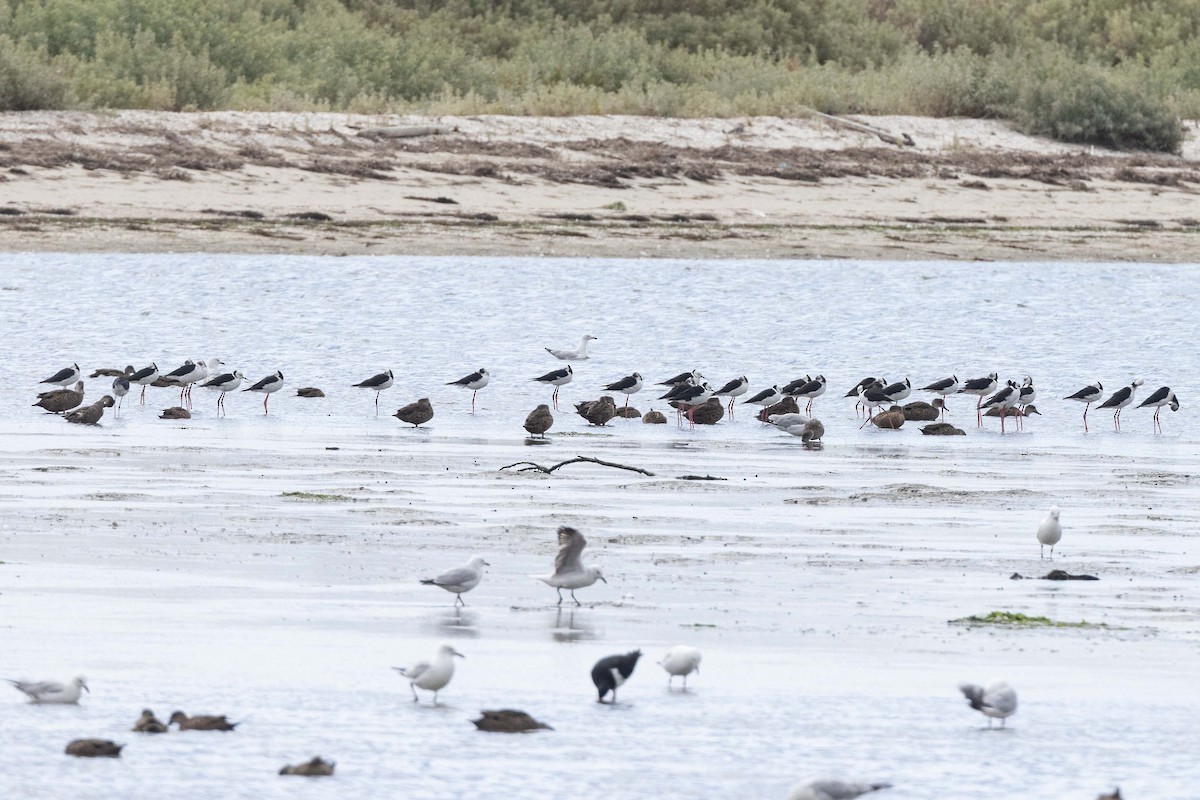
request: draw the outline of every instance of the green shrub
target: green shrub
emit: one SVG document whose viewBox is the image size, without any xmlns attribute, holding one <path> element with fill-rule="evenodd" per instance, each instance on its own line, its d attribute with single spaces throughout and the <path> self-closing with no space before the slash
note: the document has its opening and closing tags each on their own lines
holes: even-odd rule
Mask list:
<svg viewBox="0 0 1200 800">
<path fill-rule="evenodd" d="M 43 57 L 17 46 L 7 37 L 0 37 L 0 111 L 18 111 L 65 108 L 67 95 L 67 82 L 45 63 Z"/>
</svg>

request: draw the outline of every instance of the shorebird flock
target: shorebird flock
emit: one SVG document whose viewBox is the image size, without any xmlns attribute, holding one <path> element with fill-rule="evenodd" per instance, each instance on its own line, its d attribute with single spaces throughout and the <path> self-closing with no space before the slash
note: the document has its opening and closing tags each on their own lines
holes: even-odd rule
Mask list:
<svg viewBox="0 0 1200 800">
<path fill-rule="evenodd" d="M 613 418 L 639 418 L 646 424 L 666 423 L 666 415 L 652 409 L 643 415 L 630 407 L 630 400 L 650 384 L 666 390 L 656 397 L 676 410 L 678 425 L 714 425 L 727 415 L 732 423 L 738 404 L 758 407 L 756 418 L 809 444 L 821 441 L 825 426 L 812 416 L 814 402 L 825 395 L 829 384 L 823 374 L 774 383 L 751 394 L 751 382 L 745 375 L 714 385 L 697 368 L 651 384 L 638 371 L 596 386 L 604 391 L 625 396 L 620 407 L 610 394 L 576 403 L 574 411 L 591 425 L 606 426 Z M 140 386 L 139 402 L 145 404 L 147 387 L 167 387 L 179 391 L 179 404 L 163 410 L 163 419 L 189 419 L 195 385 L 217 393 L 216 415 L 226 414 L 226 394 L 240 390 L 263 395 L 263 415 L 269 414 L 269 398 L 285 386 L 284 374 L 278 370 L 243 388 L 246 378 L 241 370 L 225 371 L 220 357 L 185 361 L 183 365 L 163 374 L 154 362 L 143 368 L 97 368 L 90 377 L 112 377 L 112 393 L 85 407 L 84 385 L 77 362 L 40 381 L 59 388 L 40 393 L 34 405 L 78 424 L 98 424 L 106 409 L 115 406 L 119 416 L 123 398 L 136 386 Z M 902 406 L 915 389 L 909 377 L 893 382 L 871 376 L 862 379 L 843 395 L 855 399 L 855 409 L 863 418 L 862 425 L 895 430 L 908 421 L 932 422 L 920 429 L 927 435 L 965 435 L 965 431 L 944 421 L 953 395 L 976 396 L 976 426 L 982 428 L 986 417 L 997 417 L 1002 435 L 1011 417 L 1019 431 L 1030 416 L 1041 415 L 1033 401 L 1040 395 L 1031 377 L 1001 381 L 996 372 L 962 381 L 955 375 L 935 380 L 916 390 L 933 396 L 932 402 L 911 401 Z M 1170 386 L 1162 386 L 1137 403 L 1141 377 L 1106 395 L 1099 380 L 1062 398 L 1084 404 L 1083 429 L 1089 433 L 1088 414 L 1092 406 L 1112 412 L 1114 430 L 1121 431 L 1122 411 L 1130 407 L 1153 410 L 1152 431 L 1162 433 L 1161 410 L 1179 410 L 1180 401 Z M 544 438 L 555 422 L 561 390 L 576 379 L 575 368 L 570 363 L 529 380 L 551 389 L 550 402 L 535 407 L 522 425 L 530 435 Z M 417 428 L 433 419 L 435 408 L 427 396 L 399 408 L 393 416 Z M 481 367 L 445 385 L 471 391 L 471 414 L 475 414 L 477 394 L 491 384 L 492 373 Z M 394 373 L 390 368 L 349 386 L 374 392 L 374 410 L 378 416 L 381 394 L 395 385 Z M 589 360 L 587 345 L 597 337 L 584 335 L 575 349 L 542 348 L 556 360 L 568 362 Z M 326 396 L 318 387 L 301 387 L 296 394 L 307 399 Z"/>
</svg>

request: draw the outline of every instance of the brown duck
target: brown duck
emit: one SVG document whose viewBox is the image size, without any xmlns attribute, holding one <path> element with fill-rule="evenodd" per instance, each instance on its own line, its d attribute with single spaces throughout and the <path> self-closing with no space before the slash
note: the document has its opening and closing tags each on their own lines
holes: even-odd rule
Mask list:
<svg viewBox="0 0 1200 800">
<path fill-rule="evenodd" d="M 500 710 L 482 710 L 480 718 L 472 721 L 478 730 L 487 732 L 518 733 L 540 730 L 554 730 L 550 726 L 535 719 L 523 711 L 508 709 Z"/>
<path fill-rule="evenodd" d="M 930 404 L 923 401 L 915 401 L 905 404 L 902 409 L 906 421 L 937 421 L 942 413 L 944 402 L 941 398 L 936 398 Z"/>
<path fill-rule="evenodd" d="M 642 413 L 636 409 L 637 408 L 626 406 L 617 409 L 616 415 L 617 417 L 629 419 L 637 419 L 642 417 Z"/>
<path fill-rule="evenodd" d="M 174 711 L 170 718 L 169 724 L 178 724 L 180 730 L 227 731 L 233 731 L 239 723 L 230 723 L 225 715 L 215 716 L 211 715 L 207 716 L 203 715 L 190 717 L 181 711 Z"/>
<path fill-rule="evenodd" d="M 532 435 L 539 436 L 545 438 L 546 431 L 552 427 L 554 420 L 549 408 L 548 404 L 541 404 L 529 413 L 524 423 L 524 429 Z"/>
<path fill-rule="evenodd" d="M 713 397 L 701 405 L 696 407 L 693 413 L 693 419 L 695 424 L 714 425 L 722 419 L 725 414 L 724 405 L 721 398 Z"/>
<path fill-rule="evenodd" d="M 72 740 L 66 747 L 64 752 L 71 756 L 92 758 L 99 757 L 107 757 L 116 758 L 120 756 L 121 751 L 124 746 L 105 739 L 90 738 Z"/>
<path fill-rule="evenodd" d="M 167 726 L 157 719 L 152 710 L 145 709 L 133 727 L 131 731 L 145 733 L 167 733 L 169 729 Z"/>
<path fill-rule="evenodd" d="M 605 426 L 616 414 L 616 404 L 611 396 L 605 395 L 598 400 L 579 403 L 576 407 L 577 413 L 591 424 L 598 426 Z"/>
<path fill-rule="evenodd" d="M 939 436 L 962 435 L 966 435 L 965 431 L 948 423 L 937 423 L 926 425 L 921 428 L 922 434 L 927 435 Z"/>
<path fill-rule="evenodd" d="M 115 402 L 112 396 L 106 395 L 98 401 L 65 414 L 66 419 L 69 423 L 96 425 L 102 417 L 105 409 L 114 406 Z"/>
<path fill-rule="evenodd" d="M 643 424 L 666 424 L 667 418 L 660 411 L 650 410 L 642 418 Z"/>
<path fill-rule="evenodd" d="M 84 381 L 77 381 L 73 389 L 58 389 L 38 394 L 38 400 L 32 406 L 41 407 L 49 413 L 62 413 L 73 409 L 82 404 L 84 396 Z"/>
<path fill-rule="evenodd" d="M 905 421 L 905 416 L 902 408 L 896 405 L 892 405 L 887 411 L 878 413 L 870 421 L 877 427 L 883 429 L 897 429 L 901 428 Z"/>
<path fill-rule="evenodd" d="M 433 418 L 434 412 L 431 404 L 428 398 L 421 398 L 420 400 L 409 404 L 399 409 L 394 415 L 401 421 L 417 427 L 427 422 Z"/>
<path fill-rule="evenodd" d="M 89 376 L 90 378 L 107 377 L 121 377 L 131 375 L 135 371 L 132 365 L 127 365 L 124 370 L 120 370 L 112 368 L 98 368 Z"/>
<path fill-rule="evenodd" d="M 297 390 L 297 396 L 304 398 L 322 398 L 326 396 L 322 390 L 316 387 L 302 387 Z"/>
<path fill-rule="evenodd" d="M 983 416 L 994 417 L 1026 417 L 1034 415 L 1041 415 L 1035 405 L 1030 404 L 1022 409 L 1015 407 L 1009 407 L 1002 410 L 999 406 L 994 406 L 985 411 Z"/>
<path fill-rule="evenodd" d="M 159 418 L 162 419 L 190 419 L 191 415 L 189 411 L 182 407 L 171 407 L 163 410 Z"/>
<path fill-rule="evenodd" d="M 785 396 L 781 401 L 760 411 L 757 416 L 760 421 L 765 423 L 769 421 L 770 416 L 794 413 L 799 413 L 799 407 L 796 399 L 790 396 Z"/>
<path fill-rule="evenodd" d="M 325 761 L 319 756 L 315 756 L 310 761 L 295 765 L 289 765 L 282 768 L 278 774 L 283 775 L 294 775 L 311 777 L 326 776 L 332 776 L 336 765 L 335 761 Z"/>
</svg>

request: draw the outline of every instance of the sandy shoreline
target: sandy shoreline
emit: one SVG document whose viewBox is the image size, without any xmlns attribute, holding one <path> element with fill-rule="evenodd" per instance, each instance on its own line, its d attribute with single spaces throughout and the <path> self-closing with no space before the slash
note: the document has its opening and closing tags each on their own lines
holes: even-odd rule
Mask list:
<svg viewBox="0 0 1200 800">
<path fill-rule="evenodd" d="M 903 149 L 864 134 L 805 119 L 679 120 L 621 117 L 551 118 L 486 117 L 425 119 L 309 114 L 38 113 L 0 115 L 0 249 L 12 252 L 221 252 L 313 254 L 495 255 L 1006 260 L 1193 261 L 1200 227 L 1195 206 L 1200 145 L 1191 125 L 1182 158 L 1115 153 L 1025 137 L 994 121 L 860 117 L 881 129 L 910 134 L 917 146 Z M 361 136 L 373 127 L 439 125 L 446 133 L 407 140 Z"/>
</svg>

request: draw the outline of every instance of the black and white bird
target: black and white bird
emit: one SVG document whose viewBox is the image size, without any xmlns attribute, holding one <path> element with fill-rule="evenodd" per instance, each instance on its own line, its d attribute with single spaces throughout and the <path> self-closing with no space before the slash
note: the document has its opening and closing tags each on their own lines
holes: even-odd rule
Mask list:
<svg viewBox="0 0 1200 800">
<path fill-rule="evenodd" d="M 160 374 L 155 362 L 150 365 L 134 372 L 128 378 L 130 383 L 142 386 L 139 404 L 144 404 L 146 387 L 152 384 L 159 378 Z"/>
<path fill-rule="evenodd" d="M 782 401 L 784 397 L 780 387 L 777 384 L 767 389 L 762 390 L 744 401 L 743 404 L 752 404 L 764 409 L 768 408 Z"/>
<path fill-rule="evenodd" d="M 846 393 L 845 397 L 856 397 L 856 417 L 863 409 L 861 390 L 880 390 L 887 384 L 886 380 L 869 376 L 859 381 L 850 391 Z"/>
<path fill-rule="evenodd" d="M 992 720 L 997 718 L 1001 719 L 1001 727 L 1005 727 L 1005 720 L 1016 712 L 1018 703 L 1015 690 L 1005 682 L 996 682 L 985 688 L 977 685 L 969 684 L 963 684 L 958 687 L 967 699 L 970 707 L 988 716 L 988 727 L 992 728 Z"/>
<path fill-rule="evenodd" d="M 689 372 L 684 372 L 679 374 L 659 383 L 660 386 L 676 386 L 690 381 L 693 385 L 697 385 L 707 379 L 697 370 L 693 370 Z"/>
<path fill-rule="evenodd" d="M 123 397 L 127 395 L 131 387 L 130 381 L 128 377 L 123 375 L 114 378 L 112 386 L 112 393 L 117 399 L 117 405 L 114 414 L 119 417 L 121 405 Z"/>
<path fill-rule="evenodd" d="M 376 392 L 375 403 L 376 416 L 378 416 L 379 410 L 379 397 L 381 392 L 393 386 L 393 373 L 391 369 L 375 375 L 359 383 L 353 385 L 354 388 L 362 388 L 374 391 Z"/>
<path fill-rule="evenodd" d="M 706 383 L 702 383 L 698 386 L 691 386 L 681 390 L 672 400 L 681 407 L 687 409 L 687 414 L 691 428 L 694 429 L 695 425 L 694 415 L 696 407 L 705 404 L 713 395 L 712 388 Z"/>
<path fill-rule="evenodd" d="M 1179 410 L 1180 404 L 1175 394 L 1169 387 L 1163 386 L 1155 391 L 1138 406 L 1140 408 L 1152 407 L 1156 410 L 1153 416 L 1153 426 L 1161 433 L 1160 413 L 1164 406 L 1170 407 L 1173 412 Z"/>
<path fill-rule="evenodd" d="M 625 407 L 628 409 L 629 397 L 642 389 L 643 385 L 643 377 L 639 372 L 634 373 L 619 380 L 608 384 L 604 387 L 606 391 L 618 392 L 624 394 L 626 398 Z"/>
<path fill-rule="evenodd" d="M 996 408 L 1000 413 L 1002 435 L 1005 431 L 1005 422 L 1007 411 L 1017 405 L 1020 395 L 1020 390 L 1016 383 L 1010 380 L 1005 386 L 982 402 L 982 408 Z"/>
<path fill-rule="evenodd" d="M 994 372 L 982 378 L 967 380 L 957 392 L 978 396 L 977 409 L 977 425 L 982 427 L 982 403 L 984 398 L 996 391 L 998 384 L 998 374 Z"/>
<path fill-rule="evenodd" d="M 729 381 L 713 393 L 713 396 L 728 398 L 728 411 L 732 421 L 736 398 L 745 394 L 748 390 L 748 378 L 744 375 Z"/>
<path fill-rule="evenodd" d="M 826 380 L 823 375 L 819 375 L 802 386 L 792 394 L 798 401 L 802 399 L 807 400 L 805 413 L 811 416 L 813 400 L 821 396 L 825 393 L 827 386 Z"/>
<path fill-rule="evenodd" d="M 945 398 L 951 394 L 957 393 L 961 386 L 959 381 L 955 375 L 941 379 L 921 388 L 921 391 L 926 391 L 941 395 L 943 402 L 941 406 L 941 414 L 943 417 L 946 411 Z"/>
<path fill-rule="evenodd" d="M 807 374 L 804 376 L 793 380 L 782 386 L 780 390 L 782 394 L 792 396 L 804 386 L 808 384 L 813 378 Z"/>
<path fill-rule="evenodd" d="M 880 392 L 890 398 L 892 403 L 898 403 L 911 395 L 912 388 L 910 379 L 906 378 L 902 381 L 893 383 L 884 387 Z"/>
<path fill-rule="evenodd" d="M 628 653 L 608 656 L 597 661 L 591 671 L 592 680 L 598 692 L 598 702 L 605 703 L 605 696 L 611 692 L 613 697 L 609 702 L 615 704 L 617 697 L 617 690 L 633 673 L 641 654 L 641 650 L 635 650 Z"/>
<path fill-rule="evenodd" d="M 1144 383 L 1142 379 L 1136 378 L 1127 386 L 1116 391 L 1098 407 L 1103 409 L 1114 408 L 1114 429 L 1120 431 L 1120 415 L 1122 410 L 1133 402 L 1136 391 Z"/>
<path fill-rule="evenodd" d="M 208 359 L 195 362 L 189 359 L 181 366 L 161 377 L 173 385 L 180 387 L 180 406 L 191 407 L 191 390 L 193 385 L 205 379 L 209 374 L 214 373 L 225 365 L 219 358 L 212 357 Z"/>
<path fill-rule="evenodd" d="M 264 394 L 264 415 L 268 414 L 268 402 L 270 394 L 279 390 L 284 385 L 284 377 L 281 371 L 277 371 L 272 374 L 263 378 L 249 387 L 241 391 L 246 392 L 256 392 Z"/>
<path fill-rule="evenodd" d="M 551 355 L 560 360 L 572 361 L 573 360 L 587 360 L 589 357 L 587 353 L 587 346 L 588 342 L 598 340 L 595 336 L 589 334 L 581 337 L 578 347 L 574 350 L 543 348 Z"/>
<path fill-rule="evenodd" d="M 72 364 L 71 366 L 60 370 L 44 380 L 40 381 L 41 384 L 50 384 L 62 387 L 73 384 L 79 380 L 81 373 L 78 364 Z"/>
<path fill-rule="evenodd" d="M 1016 405 L 1022 413 L 1017 418 L 1018 429 L 1023 428 L 1026 409 L 1033 404 L 1036 397 L 1036 390 L 1033 383 L 1033 379 L 1029 376 L 1025 376 L 1021 385 L 1018 390 L 1018 400 Z"/>
<path fill-rule="evenodd" d="M 875 409 L 884 406 L 892 406 L 894 402 L 889 395 L 884 394 L 881 388 L 872 388 L 869 384 L 859 388 L 859 404 L 866 410 L 864 422 L 860 426 L 860 430 L 870 422 L 874 414 Z"/>
<path fill-rule="evenodd" d="M 475 398 L 478 391 L 488 385 L 490 379 L 490 375 L 486 369 L 481 367 L 476 371 L 457 380 L 446 384 L 447 385 L 456 386 L 467 389 L 472 390 L 472 408 L 471 413 L 475 414 Z"/>
<path fill-rule="evenodd" d="M 219 392 L 217 404 L 218 415 L 225 413 L 225 393 L 237 390 L 241 385 L 245 378 L 244 374 L 239 369 L 229 373 L 223 373 L 209 379 L 201 384 L 202 388 L 207 388 Z"/>
<path fill-rule="evenodd" d="M 1083 414 L 1083 420 L 1085 428 L 1085 433 L 1088 432 L 1087 418 L 1087 414 L 1091 404 L 1099 400 L 1102 395 L 1103 387 L 1099 380 L 1081 389 L 1064 399 L 1085 403 L 1085 410 Z"/>
<path fill-rule="evenodd" d="M 548 386 L 553 386 L 552 403 L 554 409 L 558 410 L 558 396 L 560 387 L 569 383 L 573 380 L 573 368 L 568 364 L 565 368 L 554 370 L 532 380 Z"/>
</svg>

